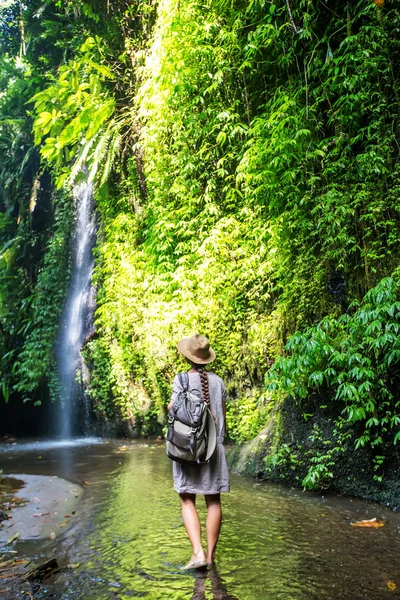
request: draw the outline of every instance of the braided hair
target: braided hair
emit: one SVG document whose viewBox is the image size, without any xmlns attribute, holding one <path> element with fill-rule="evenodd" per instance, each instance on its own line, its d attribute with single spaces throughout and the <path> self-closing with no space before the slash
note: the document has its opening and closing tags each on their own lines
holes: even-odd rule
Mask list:
<svg viewBox="0 0 400 600">
<path fill-rule="evenodd" d="M 204 367 L 198 369 L 201 385 L 203 398 L 207 405 L 210 405 L 210 401 L 209 384 L 207 373 L 204 368 Z"/>
</svg>

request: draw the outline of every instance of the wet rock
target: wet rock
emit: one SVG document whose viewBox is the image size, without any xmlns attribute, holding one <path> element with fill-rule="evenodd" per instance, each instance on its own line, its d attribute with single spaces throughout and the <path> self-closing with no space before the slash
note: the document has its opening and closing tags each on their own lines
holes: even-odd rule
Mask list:
<svg viewBox="0 0 400 600">
<path fill-rule="evenodd" d="M 8 520 L 9 516 L 8 515 L 5 511 L 1 510 L 0 511 L 0 522 L 7 520 Z"/>
<path fill-rule="evenodd" d="M 55 476 L 27 475 L 19 475 L 18 481 L 14 476 L 10 476 L 10 480 L 20 482 L 20 489 L 18 493 L 18 498 L 12 497 L 10 505 L 12 517 L 11 525 L 7 525 L 7 528 L 0 527 L 0 542 L 4 542 L 17 533 L 22 540 L 48 538 L 53 531 L 57 537 L 67 530 L 73 520 L 72 516 L 83 494 L 83 488 L 77 484 Z"/>
</svg>

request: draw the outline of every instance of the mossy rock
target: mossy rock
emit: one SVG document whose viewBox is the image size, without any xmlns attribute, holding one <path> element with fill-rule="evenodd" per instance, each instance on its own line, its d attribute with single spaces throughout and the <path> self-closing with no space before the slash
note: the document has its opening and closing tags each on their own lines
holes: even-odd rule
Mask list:
<svg viewBox="0 0 400 600">
<path fill-rule="evenodd" d="M 276 409 L 270 418 L 266 426 L 253 440 L 242 446 L 236 446 L 228 450 L 227 455 L 228 466 L 234 472 L 244 475 L 248 475 L 254 477 L 265 477 L 265 466 L 264 459 L 273 443 L 276 433 L 276 415 L 277 411 Z"/>
</svg>

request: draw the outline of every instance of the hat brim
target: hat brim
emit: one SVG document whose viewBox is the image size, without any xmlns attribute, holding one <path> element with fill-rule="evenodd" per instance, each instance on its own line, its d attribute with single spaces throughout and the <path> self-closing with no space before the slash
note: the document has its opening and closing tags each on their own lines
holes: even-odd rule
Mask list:
<svg viewBox="0 0 400 600">
<path fill-rule="evenodd" d="M 206 364 L 210 363 L 214 361 L 216 356 L 214 351 L 210 346 L 209 351 L 209 357 L 202 359 L 194 355 L 188 350 L 187 345 L 187 341 L 185 337 L 177 344 L 177 348 L 179 352 L 191 361 L 196 364 Z"/>
</svg>

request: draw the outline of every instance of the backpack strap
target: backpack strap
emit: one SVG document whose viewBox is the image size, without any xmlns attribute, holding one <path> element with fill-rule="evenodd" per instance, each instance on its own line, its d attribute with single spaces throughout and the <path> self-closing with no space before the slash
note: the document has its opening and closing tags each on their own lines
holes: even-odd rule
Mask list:
<svg viewBox="0 0 400 600">
<path fill-rule="evenodd" d="M 178 379 L 183 391 L 185 395 L 188 390 L 189 384 L 189 379 L 188 374 L 187 372 L 183 372 L 178 374 Z M 172 424 L 176 416 L 176 414 L 182 403 L 183 402 L 177 402 L 175 401 L 170 411 L 168 419 L 169 423 Z"/>
<path fill-rule="evenodd" d="M 184 392 L 187 392 L 189 387 L 189 377 L 187 372 L 186 371 L 178 374 L 178 379 Z"/>
</svg>

